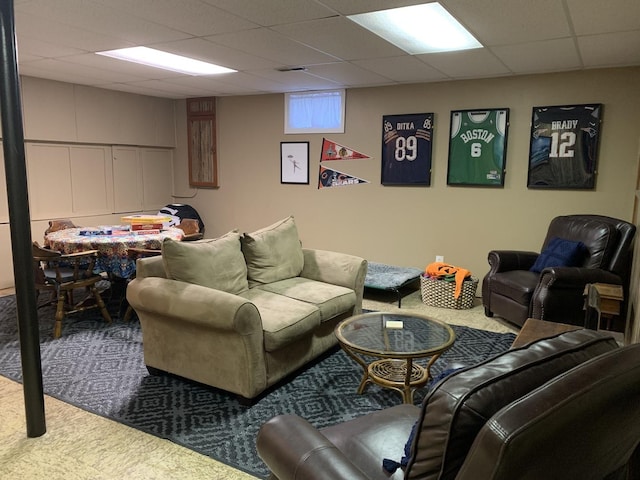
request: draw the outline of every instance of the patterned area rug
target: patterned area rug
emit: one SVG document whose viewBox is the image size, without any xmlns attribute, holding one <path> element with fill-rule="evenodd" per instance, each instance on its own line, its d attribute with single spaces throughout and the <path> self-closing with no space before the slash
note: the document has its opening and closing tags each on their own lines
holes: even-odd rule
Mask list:
<svg viewBox="0 0 640 480">
<path fill-rule="evenodd" d="M 143 361 L 142 337 L 138 321 L 124 323 L 116 320 L 110 326 L 104 323 L 98 313 L 88 312 L 65 321 L 62 338 L 53 341 L 52 334 L 54 310 L 49 307 L 39 309 L 41 350 L 45 393 L 76 406 L 179 444 L 261 478 L 268 477 L 268 470 L 256 453 L 255 440 L 259 426 L 275 415 L 289 413 L 300 415 L 319 428 L 345 421 L 367 413 L 400 403 L 399 393 L 370 385 L 362 396 L 355 393 L 361 377 L 361 368 L 342 351 L 336 350 L 270 391 L 251 407 L 241 405 L 233 395 L 172 376 L 149 376 Z M 514 338 L 514 334 L 501 334 L 464 327 L 453 326 L 457 336 L 454 346 L 433 364 L 432 373 L 434 377 L 455 362 L 472 364 L 508 349 Z M 0 298 L 0 374 L 18 381 L 22 380 L 16 315 L 15 296 Z M 426 392 L 416 391 L 416 402 L 420 402 Z"/>
</svg>

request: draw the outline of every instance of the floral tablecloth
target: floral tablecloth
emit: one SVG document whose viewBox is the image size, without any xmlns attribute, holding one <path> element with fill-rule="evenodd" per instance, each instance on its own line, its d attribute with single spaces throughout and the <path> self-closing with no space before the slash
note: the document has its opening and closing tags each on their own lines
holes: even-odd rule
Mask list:
<svg viewBox="0 0 640 480">
<path fill-rule="evenodd" d="M 164 238 L 170 238 L 180 241 L 183 236 L 183 231 L 177 228 L 168 228 L 158 233 L 138 234 L 132 234 L 131 232 L 115 231 L 110 235 L 80 235 L 81 230 L 86 232 L 87 228 L 72 228 L 49 233 L 45 238 L 45 245 L 49 248 L 66 254 L 89 250 L 97 250 L 99 254 L 96 264 L 96 273 L 105 272 L 123 278 L 130 278 L 135 272 L 135 260 L 130 259 L 128 255 L 128 248 L 160 249 Z"/>
</svg>

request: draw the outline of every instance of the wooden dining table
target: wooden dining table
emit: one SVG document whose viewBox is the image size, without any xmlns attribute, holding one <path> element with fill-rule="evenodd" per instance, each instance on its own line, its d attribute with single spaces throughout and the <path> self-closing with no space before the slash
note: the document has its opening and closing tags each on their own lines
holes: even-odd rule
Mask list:
<svg viewBox="0 0 640 480">
<path fill-rule="evenodd" d="M 128 248 L 155 249 L 160 249 L 165 238 L 170 238 L 177 241 L 182 240 L 184 233 L 181 229 L 169 227 L 153 233 L 137 233 L 124 229 L 97 227 L 84 227 L 65 229 L 50 233 L 45 236 L 45 247 L 67 254 L 89 250 L 97 250 L 99 254 L 95 268 L 96 273 L 106 272 L 110 277 L 119 277 L 125 279 L 131 278 L 135 272 L 135 260 L 128 255 Z"/>
</svg>

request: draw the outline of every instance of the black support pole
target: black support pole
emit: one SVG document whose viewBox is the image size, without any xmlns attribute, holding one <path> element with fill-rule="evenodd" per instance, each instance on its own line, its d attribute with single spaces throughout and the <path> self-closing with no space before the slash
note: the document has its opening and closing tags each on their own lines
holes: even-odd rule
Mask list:
<svg viewBox="0 0 640 480">
<path fill-rule="evenodd" d="M 13 0 L 0 0 L 0 104 L 10 226 L 17 307 L 26 416 L 27 437 L 37 437 L 43 435 L 46 431 L 42 374 L 34 277 L 32 266 L 31 231 L 24 144 L 24 137 L 21 107 L 20 84 L 17 63 Z"/>
</svg>

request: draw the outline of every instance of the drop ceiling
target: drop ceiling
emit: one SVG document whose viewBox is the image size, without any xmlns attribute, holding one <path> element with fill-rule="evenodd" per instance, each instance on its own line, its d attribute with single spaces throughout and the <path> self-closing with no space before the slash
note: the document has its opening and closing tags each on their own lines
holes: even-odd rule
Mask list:
<svg viewBox="0 0 640 480">
<path fill-rule="evenodd" d="M 441 4 L 475 35 L 484 48 L 453 53 L 440 53 L 411 56 L 347 19 L 347 15 L 426 2 L 406 0 L 14 0 L 15 16 L 20 74 L 29 76 L 167 98 L 263 94 L 267 93 L 378 86 L 640 65 L 640 0 L 440 0 Z M 99 56 L 93 52 L 140 45 L 155 48 L 232 68 L 239 72 L 215 76 L 190 76 Z"/>
</svg>

